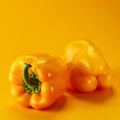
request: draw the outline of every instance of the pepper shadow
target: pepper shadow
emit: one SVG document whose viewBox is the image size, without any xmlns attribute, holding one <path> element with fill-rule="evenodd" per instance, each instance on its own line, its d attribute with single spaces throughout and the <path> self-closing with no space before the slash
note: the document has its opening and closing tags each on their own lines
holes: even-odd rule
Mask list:
<svg viewBox="0 0 120 120">
<path fill-rule="evenodd" d="M 97 104 L 103 103 L 104 102 L 110 99 L 115 95 L 115 91 L 114 91 L 113 87 L 108 87 L 110 88 L 101 89 L 99 88 L 94 91 L 95 92 L 86 93 L 82 93 L 78 91 L 71 89 L 68 90 L 69 93 L 74 97 L 80 100 L 81 100 L 94 103 Z"/>
<path fill-rule="evenodd" d="M 19 120 L 18 117 L 19 115 L 21 119 L 32 120 L 38 120 L 38 118 L 44 118 L 44 120 L 49 120 L 51 118 L 55 118 L 58 112 L 59 112 L 64 109 L 64 107 L 66 103 L 66 96 L 63 96 L 61 97 L 51 106 L 45 109 L 40 110 L 36 110 L 32 108 L 27 108 L 23 107 L 18 104 L 14 104 L 7 107 L 2 110 L 3 113 L 5 113 L 6 109 L 9 114 L 10 112 L 9 117 L 14 117 L 14 118 Z"/>
<path fill-rule="evenodd" d="M 48 108 L 45 109 L 45 111 L 52 111 L 57 112 L 62 110 L 62 108 L 63 110 L 66 104 L 66 96 L 64 95 L 58 99 L 53 105 Z"/>
</svg>

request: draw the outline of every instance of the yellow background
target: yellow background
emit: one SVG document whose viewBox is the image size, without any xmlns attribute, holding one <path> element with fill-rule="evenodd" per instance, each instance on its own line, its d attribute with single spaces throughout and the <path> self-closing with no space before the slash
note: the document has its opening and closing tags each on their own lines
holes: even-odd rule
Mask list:
<svg viewBox="0 0 120 120">
<path fill-rule="evenodd" d="M 0 119 L 9 120 L 7 119 L 20 120 L 50 120 L 72 120 L 76 119 L 87 120 L 99 120 L 103 119 L 116 120 L 120 119 L 120 1 L 118 0 L 1 0 L 0 3 Z M 105 90 L 97 91 L 93 93 L 89 94 L 81 94 L 73 93 L 75 94 L 67 93 L 65 98 L 61 99 L 49 109 L 42 111 L 37 111 L 30 109 L 26 109 L 17 105 L 11 104 L 11 99 L 10 95 L 9 90 L 8 74 L 11 63 L 16 57 L 24 53 L 37 52 L 47 52 L 53 55 L 62 56 L 64 52 L 65 46 L 71 41 L 78 40 L 81 39 L 89 39 L 93 41 L 102 51 L 112 69 L 113 73 L 113 84 L 112 88 Z"/>
</svg>

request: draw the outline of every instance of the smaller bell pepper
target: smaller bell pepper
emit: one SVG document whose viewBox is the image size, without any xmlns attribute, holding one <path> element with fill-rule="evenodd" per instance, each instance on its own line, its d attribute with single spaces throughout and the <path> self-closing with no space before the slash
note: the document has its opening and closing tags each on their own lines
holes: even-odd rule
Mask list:
<svg viewBox="0 0 120 120">
<path fill-rule="evenodd" d="M 81 41 L 76 41 L 69 44 L 68 45 L 65 50 L 65 53 L 63 58 L 65 61 L 68 67 L 69 75 L 69 80 L 70 86 L 71 86 L 79 91 L 84 92 L 90 92 L 94 91 L 97 87 L 104 88 L 109 87 L 111 84 L 111 71 L 101 52 L 91 41 L 85 40 L 79 40 Z"/>
<path fill-rule="evenodd" d="M 11 67 L 9 77 L 11 84 L 11 93 L 14 97 L 17 102 L 23 106 L 28 107 L 32 107 L 36 109 L 44 109 L 52 105 L 58 99 L 63 95 L 66 89 L 66 85 L 67 83 L 66 79 L 67 69 L 66 65 L 62 59 L 56 57 L 52 57 L 46 54 L 32 54 L 30 55 L 24 55 L 17 58 L 13 63 Z"/>
</svg>

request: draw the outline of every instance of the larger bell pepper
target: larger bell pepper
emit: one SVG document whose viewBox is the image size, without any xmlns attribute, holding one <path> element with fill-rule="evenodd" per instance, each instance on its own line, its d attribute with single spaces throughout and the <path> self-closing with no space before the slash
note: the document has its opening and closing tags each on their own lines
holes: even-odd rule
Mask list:
<svg viewBox="0 0 120 120">
<path fill-rule="evenodd" d="M 66 79 L 67 69 L 65 64 L 64 61 L 59 58 L 55 57 L 52 57 L 46 54 L 35 54 L 33 55 L 24 55 L 17 58 L 13 63 L 11 67 L 9 76 L 11 84 L 11 92 L 17 102 L 23 106 L 28 107 L 32 107 L 36 109 L 44 109 L 50 106 L 59 98 L 64 94 L 66 87 L 67 82 Z"/>
<path fill-rule="evenodd" d="M 69 44 L 66 48 L 65 53 L 63 59 L 65 60 L 68 67 L 69 74 L 69 82 L 72 87 L 82 92 L 90 92 L 94 91 L 97 87 L 104 88 L 109 87 L 111 84 L 111 71 L 101 52 L 91 41 L 85 40 L 79 40 L 81 41 L 76 41 Z"/>
</svg>

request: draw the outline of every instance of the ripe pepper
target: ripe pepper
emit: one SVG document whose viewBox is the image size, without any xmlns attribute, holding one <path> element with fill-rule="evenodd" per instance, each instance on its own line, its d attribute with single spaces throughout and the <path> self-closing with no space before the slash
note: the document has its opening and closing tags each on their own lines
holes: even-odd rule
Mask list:
<svg viewBox="0 0 120 120">
<path fill-rule="evenodd" d="M 15 98 L 17 102 L 23 106 L 28 107 L 32 107 L 36 109 L 42 109 L 46 108 L 50 106 L 59 98 L 63 95 L 66 89 L 66 85 L 67 83 L 66 79 L 67 69 L 66 65 L 62 59 L 56 57 L 52 57 L 46 54 L 34 54 L 32 55 L 24 55 L 17 58 L 13 63 L 11 67 L 9 77 L 11 84 L 11 93 Z"/>
<path fill-rule="evenodd" d="M 97 87 L 104 88 L 109 87 L 111 83 L 111 71 L 101 52 L 91 41 L 87 40 L 79 40 L 81 41 L 76 41 L 71 43 L 66 47 L 65 52 L 63 59 L 64 59 L 68 67 L 69 75 L 69 80 L 70 86 L 71 86 L 79 91 L 84 92 L 90 92 L 94 91 Z"/>
</svg>

